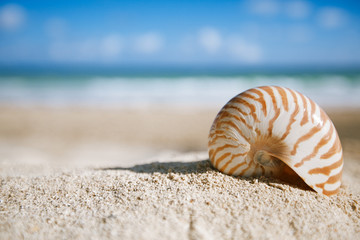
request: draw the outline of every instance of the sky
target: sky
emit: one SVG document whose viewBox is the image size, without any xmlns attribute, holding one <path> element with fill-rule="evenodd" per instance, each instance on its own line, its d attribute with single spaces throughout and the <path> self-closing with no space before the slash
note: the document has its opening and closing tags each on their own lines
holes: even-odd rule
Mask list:
<svg viewBox="0 0 360 240">
<path fill-rule="evenodd" d="M 199 65 L 204 64 L 263 65 L 319 65 L 342 66 L 360 66 L 360 1 L 332 0 L 309 1 L 303 0 L 281 0 L 207 1 L 193 0 L 171 1 L 148 1 L 132 0 L 126 1 L 96 0 L 60 1 L 56 0 L 48 1 L 31 0 L 33 1 L 0 1 L 0 65 L 35 64 L 101 64 L 106 65 L 147 64 L 182 64 Z"/>
</svg>

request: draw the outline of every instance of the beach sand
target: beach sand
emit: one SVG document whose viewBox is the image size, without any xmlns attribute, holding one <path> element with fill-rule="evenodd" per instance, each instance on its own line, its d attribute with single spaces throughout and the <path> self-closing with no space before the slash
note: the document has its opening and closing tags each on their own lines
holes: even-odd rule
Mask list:
<svg viewBox="0 0 360 240">
<path fill-rule="evenodd" d="M 208 131 L 218 109 L 168 108 L 129 109 L 61 108 L 0 106 L 0 239 L 195 239 L 360 239 L 360 109 L 327 110 L 337 129 L 343 145 L 345 162 L 342 186 L 339 195 L 327 197 L 275 179 L 263 178 L 236 178 L 222 174 L 210 166 L 206 150 Z"/>
</svg>

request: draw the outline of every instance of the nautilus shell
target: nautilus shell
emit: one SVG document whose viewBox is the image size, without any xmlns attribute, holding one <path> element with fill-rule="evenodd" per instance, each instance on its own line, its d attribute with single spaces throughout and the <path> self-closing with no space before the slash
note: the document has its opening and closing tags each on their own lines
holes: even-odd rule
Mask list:
<svg viewBox="0 0 360 240">
<path fill-rule="evenodd" d="M 342 147 L 336 130 L 332 122 L 323 110 L 313 101 L 301 94 L 288 88 L 273 86 L 265 86 L 251 89 L 241 93 L 230 100 L 221 110 L 216 117 L 210 130 L 208 146 L 210 160 L 213 166 L 224 173 L 235 176 L 254 177 L 263 175 L 291 181 L 295 179 L 302 180 L 315 191 L 329 196 L 338 193 L 341 183 L 343 163 Z"/>
</svg>

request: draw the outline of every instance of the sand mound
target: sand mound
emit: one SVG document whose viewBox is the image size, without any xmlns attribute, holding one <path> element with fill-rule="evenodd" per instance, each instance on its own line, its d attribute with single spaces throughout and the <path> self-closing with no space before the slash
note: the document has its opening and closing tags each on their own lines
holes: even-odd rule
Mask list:
<svg viewBox="0 0 360 240">
<path fill-rule="evenodd" d="M 360 181 L 349 169 L 345 169 L 345 183 L 338 195 L 331 197 L 320 195 L 313 191 L 301 189 L 276 180 L 267 178 L 253 179 L 236 178 L 225 175 L 213 169 L 206 158 L 206 153 L 190 153 L 188 154 L 163 156 L 152 162 L 128 168 L 119 167 L 107 168 L 91 168 L 72 170 L 62 170 L 54 174 L 33 176 L 1 176 L 0 201 L 0 231 L 1 239 L 60 239 L 109 239 L 113 238 L 132 239 L 285 239 L 355 239 L 360 237 L 360 193 L 351 187 L 350 181 L 355 183 Z M 348 165 L 359 169 L 359 162 L 352 162 Z"/>
</svg>

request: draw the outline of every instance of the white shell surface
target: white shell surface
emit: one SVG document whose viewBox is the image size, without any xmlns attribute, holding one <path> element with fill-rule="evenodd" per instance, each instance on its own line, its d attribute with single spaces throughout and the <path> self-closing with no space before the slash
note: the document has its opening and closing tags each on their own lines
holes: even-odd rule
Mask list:
<svg viewBox="0 0 360 240">
<path fill-rule="evenodd" d="M 295 173 L 309 186 L 317 192 L 327 195 L 336 194 L 340 189 L 343 164 L 342 147 L 334 125 L 324 111 L 314 102 L 300 93 L 290 89 L 274 86 L 265 86 L 247 90 L 231 99 L 219 112 L 210 130 L 208 147 L 210 160 L 214 167 L 227 174 L 237 176 L 261 176 L 261 175 L 278 177 L 283 179 L 292 178 Z"/>
</svg>

